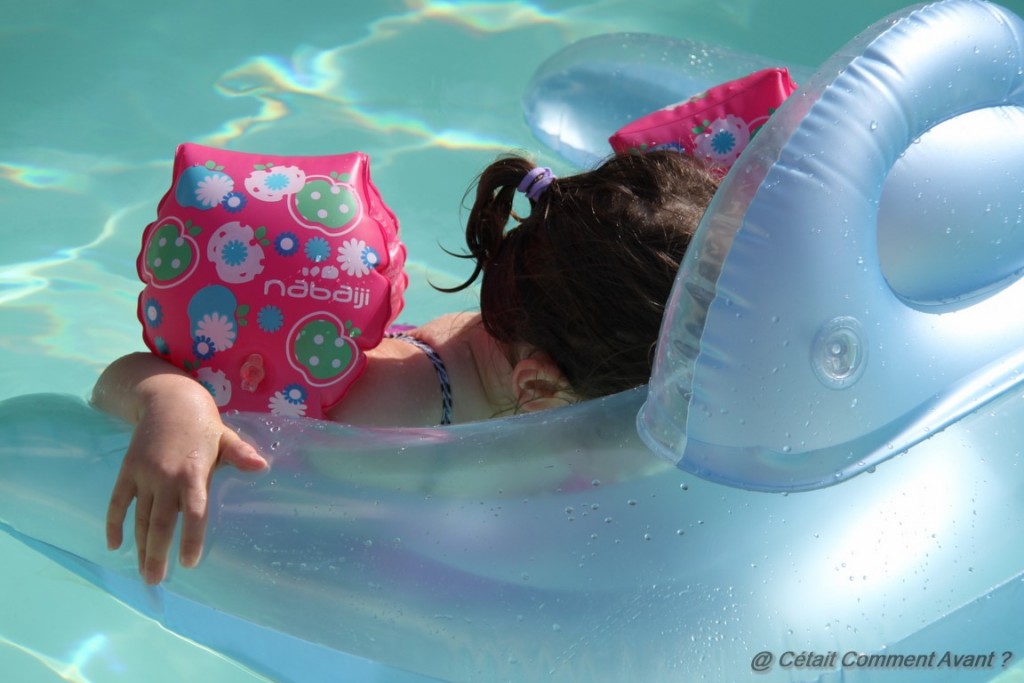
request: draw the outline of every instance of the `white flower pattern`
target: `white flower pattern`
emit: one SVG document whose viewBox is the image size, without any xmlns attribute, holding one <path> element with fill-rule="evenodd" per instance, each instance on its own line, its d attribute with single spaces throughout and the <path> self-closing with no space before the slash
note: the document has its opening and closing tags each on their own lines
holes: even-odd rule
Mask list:
<svg viewBox="0 0 1024 683">
<path fill-rule="evenodd" d="M 237 335 L 237 328 L 233 321 L 221 313 L 214 312 L 203 315 L 196 325 L 194 336 L 204 336 L 213 341 L 218 351 L 225 351 L 233 346 Z"/>
<path fill-rule="evenodd" d="M 306 412 L 307 407 L 304 402 L 296 403 L 291 402 L 281 391 L 277 391 L 270 399 L 268 409 L 271 414 L 288 417 L 304 417 Z"/>
<path fill-rule="evenodd" d="M 234 182 L 232 178 L 225 174 L 221 173 L 213 173 L 200 180 L 197 185 L 195 190 L 196 198 L 204 207 L 212 207 L 218 205 L 234 188 Z"/>
<path fill-rule="evenodd" d="M 337 260 L 342 268 L 349 276 L 362 277 L 368 274 L 371 270 L 364 259 L 364 254 L 368 248 L 364 240 L 351 239 L 343 242 L 341 246 L 337 248 L 338 253 Z"/>
</svg>

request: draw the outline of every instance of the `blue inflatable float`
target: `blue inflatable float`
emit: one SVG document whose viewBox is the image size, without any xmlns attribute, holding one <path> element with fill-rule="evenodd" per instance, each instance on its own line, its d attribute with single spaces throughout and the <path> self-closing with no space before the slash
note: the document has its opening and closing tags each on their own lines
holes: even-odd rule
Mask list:
<svg viewBox="0 0 1024 683">
<path fill-rule="evenodd" d="M 730 172 L 699 230 L 673 294 L 650 387 L 548 413 L 432 430 L 360 430 L 316 422 L 240 414 L 230 421 L 273 459 L 270 472 L 255 477 L 222 470 L 213 482 L 208 553 L 199 569 L 175 572 L 161 587 L 147 588 L 137 579 L 133 549 L 108 554 L 102 544 L 104 506 L 129 437 L 127 427 L 67 397 L 27 396 L 0 403 L 0 521 L 3 529 L 173 630 L 279 681 L 876 681 L 990 681 L 1024 655 L 1024 554 L 1012 531 L 1024 524 L 1024 389 L 1024 281 L 1024 165 L 1024 21 L 996 5 L 976 0 L 948 0 L 899 12 L 867 30 L 809 78 L 759 133 Z M 537 74 L 535 87 L 578 69 L 571 48 Z M 632 78 L 640 69 L 588 63 L 593 79 Z M 586 83 L 547 100 L 572 119 L 572 92 L 586 94 Z M 576 113 L 601 130 L 592 102 L 582 96 Z M 611 106 L 604 138 L 622 123 Z M 572 154 L 604 154 L 575 140 Z"/>
</svg>

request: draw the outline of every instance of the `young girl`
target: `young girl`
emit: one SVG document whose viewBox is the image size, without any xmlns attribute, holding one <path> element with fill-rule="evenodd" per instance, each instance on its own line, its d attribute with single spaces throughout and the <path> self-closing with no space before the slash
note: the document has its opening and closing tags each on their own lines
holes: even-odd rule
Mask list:
<svg viewBox="0 0 1024 683">
<path fill-rule="evenodd" d="M 688 242 L 717 187 L 717 177 L 690 158 L 673 151 L 615 155 L 595 170 L 557 180 L 550 171 L 516 155 L 497 160 L 481 174 L 466 230 L 468 257 L 476 262 L 469 280 L 452 292 L 466 288 L 482 276 L 479 313 L 450 314 L 388 339 L 368 352 L 366 370 L 328 415 L 334 421 L 367 426 L 420 426 L 472 421 L 538 410 L 615 393 L 647 383 L 664 307 Z M 151 585 L 163 579 L 178 512 L 184 515 L 179 559 L 186 568 L 198 564 L 206 522 L 208 486 L 213 469 L 220 461 L 250 472 L 266 468 L 265 460 L 224 423 L 209 392 L 184 372 L 151 354 L 139 353 L 115 361 L 99 378 L 92 398 L 96 406 L 137 425 L 112 494 L 107 517 L 108 547 L 120 547 L 127 508 L 136 499 L 135 526 L 140 572 Z M 512 209 L 516 190 L 529 196 L 531 215 L 521 219 Z"/>
</svg>

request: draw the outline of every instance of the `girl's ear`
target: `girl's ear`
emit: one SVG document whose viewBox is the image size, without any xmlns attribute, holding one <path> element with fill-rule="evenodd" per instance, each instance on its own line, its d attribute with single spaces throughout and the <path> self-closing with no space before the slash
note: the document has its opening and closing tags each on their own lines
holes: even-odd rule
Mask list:
<svg viewBox="0 0 1024 683">
<path fill-rule="evenodd" d="M 516 403 L 519 412 L 534 412 L 564 405 L 574 402 L 574 398 L 562 373 L 552 359 L 545 352 L 537 351 L 517 363 L 512 370 L 512 388 Z"/>
</svg>

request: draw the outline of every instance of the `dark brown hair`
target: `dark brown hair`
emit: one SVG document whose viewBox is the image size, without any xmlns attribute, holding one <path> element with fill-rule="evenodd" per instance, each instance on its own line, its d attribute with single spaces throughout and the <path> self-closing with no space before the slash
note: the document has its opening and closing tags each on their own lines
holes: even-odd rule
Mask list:
<svg viewBox="0 0 1024 683">
<path fill-rule="evenodd" d="M 516 155 L 494 161 L 479 177 L 466 231 L 468 257 L 477 261 L 474 273 L 458 290 L 469 286 L 482 274 L 480 308 L 486 331 L 511 349 L 522 343 L 547 352 L 564 374 L 576 396 L 587 400 L 647 383 L 665 304 L 687 245 L 719 182 L 702 164 L 673 150 L 640 154 L 622 154 L 609 158 L 598 169 L 553 181 L 531 205 L 530 215 L 522 219 L 512 211 L 516 188 L 536 164 Z M 519 222 L 509 229 L 510 217 Z"/>
</svg>

